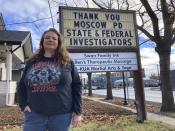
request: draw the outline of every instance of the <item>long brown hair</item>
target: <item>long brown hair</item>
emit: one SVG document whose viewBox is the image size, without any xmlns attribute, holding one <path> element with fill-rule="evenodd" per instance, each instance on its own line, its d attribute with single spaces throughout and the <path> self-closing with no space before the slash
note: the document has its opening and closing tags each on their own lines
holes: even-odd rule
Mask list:
<svg viewBox="0 0 175 131">
<path fill-rule="evenodd" d="M 44 48 L 43 44 L 44 40 L 45 34 L 49 32 L 54 32 L 58 37 L 58 46 L 55 52 L 54 57 L 56 62 L 62 65 L 68 65 L 66 64 L 70 63 L 70 57 L 68 52 L 63 43 L 62 37 L 60 33 L 55 29 L 53 28 L 49 28 L 51 29 L 46 30 L 43 34 L 40 41 L 39 50 L 34 54 L 32 58 L 36 58 L 42 56 L 44 56 L 45 51 Z"/>
</svg>

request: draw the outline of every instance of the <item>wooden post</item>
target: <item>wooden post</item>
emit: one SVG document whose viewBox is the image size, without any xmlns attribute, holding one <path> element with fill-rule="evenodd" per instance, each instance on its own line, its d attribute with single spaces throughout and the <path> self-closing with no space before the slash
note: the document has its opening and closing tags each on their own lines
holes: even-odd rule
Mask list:
<svg viewBox="0 0 175 131">
<path fill-rule="evenodd" d="M 113 99 L 112 90 L 111 77 L 111 72 L 106 72 L 107 82 L 107 94 L 106 98 L 107 100 L 112 99 Z"/>
<path fill-rule="evenodd" d="M 137 113 L 137 121 L 142 123 L 142 121 L 143 123 L 145 119 L 146 121 L 146 116 L 145 101 L 144 87 L 143 84 L 142 73 L 141 64 L 139 50 L 137 53 L 138 67 L 138 71 L 134 71 L 134 81 L 135 97 L 135 101 Z"/>
<path fill-rule="evenodd" d="M 92 73 L 90 71 L 88 74 L 87 72 L 88 78 L 88 96 L 92 96 L 92 88 L 91 79 Z"/>
</svg>

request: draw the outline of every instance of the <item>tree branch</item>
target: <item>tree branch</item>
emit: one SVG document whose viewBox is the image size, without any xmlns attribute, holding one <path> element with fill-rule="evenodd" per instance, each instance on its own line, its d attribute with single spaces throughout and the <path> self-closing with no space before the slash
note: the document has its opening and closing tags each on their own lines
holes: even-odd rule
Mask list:
<svg viewBox="0 0 175 131">
<path fill-rule="evenodd" d="M 162 10 L 159 8 L 159 0 L 157 0 L 157 10 L 160 11 Z"/>
<path fill-rule="evenodd" d="M 174 9 L 175 11 L 175 2 L 172 0 L 170 0 L 170 2 L 172 6 Z"/>
<path fill-rule="evenodd" d="M 105 3 L 104 0 L 100 0 L 100 3 L 102 3 L 101 6 L 102 4 L 104 8 L 107 9 L 108 9 L 108 3 Z"/>
<path fill-rule="evenodd" d="M 126 6 L 127 4 L 126 10 L 129 10 L 129 5 L 130 7 L 128 0 L 126 0 Z"/>
<path fill-rule="evenodd" d="M 138 13 L 141 19 L 142 23 L 141 27 L 145 26 L 144 25 L 144 21 L 143 16 L 144 16 L 144 12 L 140 13 L 142 12 L 140 11 L 143 6 L 144 5 L 141 5 L 138 11 Z"/>
<path fill-rule="evenodd" d="M 112 7 L 112 1 L 110 0 L 108 3 L 108 9 L 111 9 Z"/>
<path fill-rule="evenodd" d="M 170 18 L 170 14 L 168 12 L 168 8 L 166 0 L 160 0 L 161 9 L 164 10 L 162 12 L 163 16 L 163 20 L 168 20 Z"/>
<path fill-rule="evenodd" d="M 135 4 L 135 5 L 130 7 L 129 9 L 135 8 L 136 6 L 141 5 L 143 4 L 141 3 L 137 3 L 139 4 Z"/>
<path fill-rule="evenodd" d="M 121 10 L 123 8 L 124 0 L 123 0 L 121 5 L 120 8 Z"/>
<path fill-rule="evenodd" d="M 77 7 L 78 7 L 77 2 L 76 4 L 75 0 L 73 0 L 73 1 L 76 6 Z"/>
<path fill-rule="evenodd" d="M 89 0 L 85 0 L 86 4 L 87 4 L 87 8 L 89 8 Z"/>
<path fill-rule="evenodd" d="M 65 5 L 68 6 L 67 1 L 68 0 L 65 0 Z"/>
<path fill-rule="evenodd" d="M 119 0 L 117 0 L 117 4 L 118 10 L 120 8 L 119 5 Z"/>
<path fill-rule="evenodd" d="M 147 30 L 142 27 L 137 25 L 137 28 L 144 33 L 147 37 L 151 39 L 152 41 L 157 42 L 154 36 L 150 34 Z"/>
<path fill-rule="evenodd" d="M 153 26 L 154 37 L 158 40 L 160 40 L 161 39 L 159 29 L 159 25 L 157 16 L 153 10 L 152 9 L 149 3 L 148 4 L 148 0 L 140 0 L 145 8 L 147 12 L 151 19 Z M 158 42 L 157 40 L 156 42 Z"/>
<path fill-rule="evenodd" d="M 106 8 L 102 6 L 94 0 L 91 1 L 100 8 L 102 9 L 106 9 Z"/>
</svg>

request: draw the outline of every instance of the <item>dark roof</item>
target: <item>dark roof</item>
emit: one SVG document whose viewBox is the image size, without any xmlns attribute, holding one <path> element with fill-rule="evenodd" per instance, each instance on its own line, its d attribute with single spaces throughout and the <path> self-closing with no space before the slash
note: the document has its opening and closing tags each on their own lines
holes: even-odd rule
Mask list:
<svg viewBox="0 0 175 131">
<path fill-rule="evenodd" d="M 1 31 L 0 29 L 0 45 L 5 43 L 6 41 L 7 45 L 20 45 L 25 38 L 29 35 L 30 35 L 30 32 L 24 31 L 8 31 L 10 30 L 6 31 Z"/>
</svg>

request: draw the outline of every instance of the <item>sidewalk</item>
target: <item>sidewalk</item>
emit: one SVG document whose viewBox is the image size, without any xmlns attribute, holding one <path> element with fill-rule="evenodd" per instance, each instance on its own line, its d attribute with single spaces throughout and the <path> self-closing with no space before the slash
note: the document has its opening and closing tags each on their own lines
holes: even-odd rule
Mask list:
<svg viewBox="0 0 175 131">
<path fill-rule="evenodd" d="M 147 112 L 147 119 L 150 120 L 160 121 L 169 125 L 173 127 L 174 129 L 175 127 L 175 118 L 170 117 L 156 114 L 154 113 Z M 134 113 L 136 113 L 136 110 L 131 108 L 126 107 L 119 105 L 112 104 L 107 102 L 101 101 L 99 100 L 102 98 L 92 97 L 83 96 L 83 98 L 84 98 L 98 102 L 112 106 L 118 107 L 124 109 L 131 111 Z"/>
</svg>

